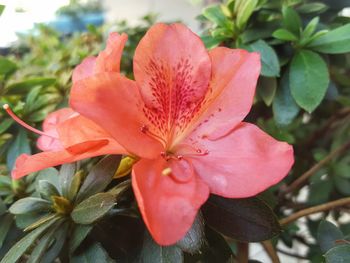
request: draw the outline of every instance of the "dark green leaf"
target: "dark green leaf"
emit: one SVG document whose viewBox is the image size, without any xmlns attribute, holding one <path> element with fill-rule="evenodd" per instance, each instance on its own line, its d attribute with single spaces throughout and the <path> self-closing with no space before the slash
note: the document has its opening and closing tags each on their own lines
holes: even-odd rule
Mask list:
<svg viewBox="0 0 350 263">
<path fill-rule="evenodd" d="M 202 36 L 201 38 L 207 49 L 211 49 L 219 45 L 222 41 L 222 39 L 218 39 L 213 37 L 209 35 L 207 36 Z"/>
<path fill-rule="evenodd" d="M 177 242 L 177 246 L 178 246 L 184 251 L 192 254 L 197 253 L 205 242 L 204 227 L 204 222 L 201 213 L 198 213 L 198 214 L 191 228 L 181 240 Z"/>
<path fill-rule="evenodd" d="M 83 201 L 74 208 L 71 214 L 71 218 L 78 224 L 90 224 L 96 221 L 104 216 L 115 204 L 115 195 L 108 193 L 99 193 L 94 195 Z"/>
<path fill-rule="evenodd" d="M 267 106 L 270 106 L 274 99 L 277 87 L 277 82 L 276 78 L 260 77 L 259 79 L 257 92 L 263 100 Z"/>
<path fill-rule="evenodd" d="M 9 214 L 6 214 L 2 216 L 0 220 L 0 249 L 3 245 L 3 241 L 4 242 L 11 227 L 14 221 L 13 218 L 13 216 Z"/>
<path fill-rule="evenodd" d="M 90 196 L 100 192 L 104 190 L 111 181 L 112 181 L 114 174 L 118 167 L 122 156 L 111 155 L 104 158 L 98 164 L 93 167 L 85 179 L 78 193 L 76 200 L 78 202 Z"/>
<path fill-rule="evenodd" d="M 69 249 L 70 249 L 70 253 L 73 253 L 79 246 L 84 240 L 90 232 L 92 230 L 93 226 L 91 225 L 75 225 L 75 227 L 71 236 L 70 240 L 70 244 Z"/>
<path fill-rule="evenodd" d="M 71 184 L 68 193 L 68 199 L 71 201 L 75 200 L 77 192 L 78 192 L 81 185 L 81 183 L 83 179 L 83 173 L 81 172 L 76 172 L 71 182 Z"/>
<path fill-rule="evenodd" d="M 37 186 L 40 180 L 44 180 L 48 181 L 58 189 L 60 189 L 59 176 L 58 177 L 59 171 L 54 168 L 48 168 L 38 172 L 38 173 L 36 176 L 36 182 Z"/>
<path fill-rule="evenodd" d="M 286 29 L 277 29 L 277 30 L 273 32 L 272 36 L 278 39 L 286 41 L 294 41 L 298 40 L 297 36 L 296 36 L 291 32 Z"/>
<path fill-rule="evenodd" d="M 283 10 L 283 27 L 290 31 L 296 35 L 298 36 L 300 32 L 302 24 L 300 16 L 298 14 L 293 8 L 289 7 L 284 7 Z"/>
<path fill-rule="evenodd" d="M 111 263 L 115 262 L 115 261 L 111 259 L 105 250 L 101 245 L 100 243 L 95 243 L 81 253 L 72 257 L 69 263 Z"/>
<path fill-rule="evenodd" d="M 13 73 L 17 68 L 16 64 L 8 59 L 1 56 L 0 57 L 0 75 L 7 75 Z M 1 9 L 0 11 L 1 13 Z"/>
<path fill-rule="evenodd" d="M 223 234 L 244 242 L 256 242 L 269 239 L 280 233 L 281 230 L 277 219 L 272 211 L 264 202 L 257 198 L 235 199 L 229 199 L 213 195 L 212 195 L 202 208 L 203 215 L 207 223 L 215 229 Z"/>
<path fill-rule="evenodd" d="M 302 5 L 298 8 L 298 11 L 301 13 L 307 14 L 314 13 L 321 13 L 327 10 L 328 8 L 328 6 L 323 3 L 319 2 L 316 2 L 312 3 L 306 3 Z"/>
<path fill-rule="evenodd" d="M 48 181 L 46 180 L 39 180 L 38 185 L 38 191 L 42 197 L 48 200 L 51 200 L 51 196 L 59 196 L 59 193 L 56 187 Z"/>
<path fill-rule="evenodd" d="M 294 56 L 290 66 L 289 79 L 289 83 L 292 95 L 299 106 L 309 112 L 311 112 L 320 104 L 324 97 L 326 93 L 328 87 L 329 81 L 329 75 L 327 66 L 323 59 L 317 54 L 311 51 L 301 50 Z"/>
<path fill-rule="evenodd" d="M 335 225 L 328 221 L 323 220 L 319 225 L 317 233 L 317 240 L 322 252 L 325 253 L 336 245 L 335 241 L 343 238 L 343 234 Z"/>
<path fill-rule="evenodd" d="M 33 244 L 42 234 L 45 231 L 55 223 L 59 218 L 54 219 L 56 220 L 52 220 L 48 222 L 40 227 L 34 230 L 28 234 L 14 245 L 7 253 L 1 261 L 0 263 L 14 263 L 26 252 L 29 247 L 33 245 Z"/>
<path fill-rule="evenodd" d="M 7 156 L 7 165 L 10 171 L 13 167 L 16 160 L 18 156 L 24 153 L 29 154 L 31 153 L 29 142 L 27 135 L 27 133 L 24 129 L 20 129 L 15 139 L 11 144 L 8 151 Z"/>
<path fill-rule="evenodd" d="M 290 91 L 289 82 L 289 74 L 287 71 L 283 76 L 281 80 L 279 88 L 277 90 L 276 95 L 273 101 L 273 110 L 274 118 L 278 126 L 284 126 L 289 125 L 298 114 L 300 109 L 293 98 Z"/>
<path fill-rule="evenodd" d="M 37 77 L 39 78 L 34 78 L 25 80 L 20 82 L 14 83 L 8 86 L 7 87 L 7 94 L 12 95 L 18 94 L 27 93 L 30 88 L 37 86 L 45 87 L 53 85 L 56 81 L 56 79 L 54 78 Z"/>
<path fill-rule="evenodd" d="M 330 250 L 325 254 L 326 262 L 329 263 L 343 263 L 350 262 L 350 245 L 348 244 L 344 245 L 342 245 L 335 247 Z"/>
<path fill-rule="evenodd" d="M 330 54 L 336 54 L 350 52 L 350 23 L 345 25 L 337 28 L 328 32 L 313 40 L 309 45 L 310 48 L 319 52 Z"/>
<path fill-rule="evenodd" d="M 39 211 L 46 211 L 51 209 L 51 203 L 47 201 L 40 198 L 32 197 L 26 197 L 28 198 L 24 198 L 20 199 L 13 204 L 12 205 L 9 209 L 9 211 L 13 214 L 22 214 Z"/>
<path fill-rule="evenodd" d="M 1 198 L 0 199 L 0 216 L 4 215 L 6 213 L 7 209 L 6 205 L 5 204 Z"/>
<path fill-rule="evenodd" d="M 0 124 L 0 134 L 1 134 L 7 130 L 14 122 L 14 120 L 9 118 L 5 118 L 7 119 L 2 120 Z"/>
<path fill-rule="evenodd" d="M 76 165 L 73 163 L 69 163 L 71 164 L 66 164 L 62 165 L 59 174 L 60 186 L 62 195 L 63 197 L 68 198 L 70 187 L 73 177 L 75 173 Z"/>
<path fill-rule="evenodd" d="M 266 42 L 262 40 L 259 40 L 247 46 L 248 51 L 254 51 L 259 52 L 261 56 L 262 66 L 261 74 L 264 76 L 270 77 L 279 76 L 280 71 L 280 67 L 277 55 L 273 48 L 266 43 Z"/>
<path fill-rule="evenodd" d="M 178 247 L 174 245 L 175 246 L 161 246 L 156 243 L 152 238 L 148 232 L 146 230 L 143 245 L 141 253 L 139 262 L 146 263 L 152 262 L 167 263 L 179 263 L 183 262 L 183 254 L 182 250 Z"/>
</svg>

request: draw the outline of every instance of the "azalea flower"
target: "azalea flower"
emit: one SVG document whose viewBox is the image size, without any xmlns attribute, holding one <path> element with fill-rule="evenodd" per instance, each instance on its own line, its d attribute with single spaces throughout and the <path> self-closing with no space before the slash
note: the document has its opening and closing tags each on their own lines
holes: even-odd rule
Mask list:
<svg viewBox="0 0 350 263">
<path fill-rule="evenodd" d="M 11 110 L 9 105 L 5 104 L 4 108 L 13 119 L 26 128 L 40 135 L 37 143 L 37 147 L 44 152 L 33 155 L 23 154 L 18 157 L 12 171 L 12 178 L 18 179 L 30 173 L 38 171 L 47 168 L 96 156 L 116 153 L 120 154 L 127 153 L 123 147 L 112 137 L 92 121 L 82 116 L 70 108 L 64 108 L 49 114 L 43 123 L 43 131 L 38 130 L 30 126 L 18 118 Z M 87 77 L 91 74 L 95 74 L 101 72 L 109 72 L 115 74 L 119 74 L 120 70 L 120 62 L 122 51 L 127 40 L 127 34 L 111 33 L 107 42 L 106 49 L 99 54 L 98 57 L 89 57 L 83 60 L 83 62 L 74 69 L 72 77 L 73 84 Z"/>
<path fill-rule="evenodd" d="M 258 53 L 250 53 L 244 50 L 220 47 L 207 51 L 199 37 L 181 24 L 156 24 L 150 28 L 137 47 L 134 58 L 134 81 L 119 74 L 119 69 L 114 63 L 119 62 L 122 46 L 117 44 L 111 45 L 110 49 L 97 58 L 86 59 L 74 70 L 70 104 L 75 116 L 53 125 L 57 131 L 42 136 L 54 134 L 50 140 L 58 139 L 59 143 L 49 141 L 47 145 L 62 145 L 63 148 L 41 148 L 49 151 L 25 157 L 25 161 L 17 160 L 15 175 L 21 176 L 35 169 L 42 169 L 53 158 L 56 164 L 107 153 L 127 154 L 137 160 L 132 169 L 132 186 L 143 218 L 147 227 L 155 240 L 161 245 L 174 244 L 184 236 L 191 226 L 198 211 L 211 193 L 230 198 L 240 198 L 253 196 L 284 179 L 293 164 L 293 148 L 286 143 L 277 141 L 254 125 L 242 121 L 252 106 L 255 89 L 260 70 L 260 57 Z M 46 154 L 52 155 L 40 159 L 40 166 L 34 157 Z M 69 154 L 73 159 L 67 160 L 61 157 L 62 152 Z M 115 65 L 97 67 L 98 59 L 102 65 Z M 113 64 L 112 56 L 116 57 Z"/>
</svg>

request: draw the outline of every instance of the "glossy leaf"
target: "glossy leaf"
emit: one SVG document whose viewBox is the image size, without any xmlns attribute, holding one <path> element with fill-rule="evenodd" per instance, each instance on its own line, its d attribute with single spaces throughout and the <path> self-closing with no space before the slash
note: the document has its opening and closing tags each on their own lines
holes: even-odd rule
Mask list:
<svg viewBox="0 0 350 263">
<path fill-rule="evenodd" d="M 18 94 L 27 93 L 30 88 L 37 86 L 45 87 L 53 85 L 56 81 L 56 79 L 54 78 L 37 77 L 39 78 L 34 78 L 25 80 L 20 82 L 14 83 L 8 86 L 7 87 L 7 94 L 12 95 Z"/>
<path fill-rule="evenodd" d="M 289 7 L 284 7 L 283 10 L 283 22 L 282 20 L 283 27 L 290 31 L 298 36 L 299 35 L 302 24 L 300 16 L 298 14 L 293 8 Z"/>
<path fill-rule="evenodd" d="M 286 41 L 294 41 L 298 40 L 297 36 L 296 36 L 291 32 L 286 29 L 277 29 L 277 30 L 273 32 L 272 36 L 278 39 Z"/>
<path fill-rule="evenodd" d="M 325 253 L 330 249 L 336 246 L 336 240 L 342 239 L 343 237 L 343 233 L 332 223 L 328 221 L 323 220 L 319 225 L 317 233 L 317 240 L 322 252 Z"/>
<path fill-rule="evenodd" d="M 330 250 L 325 254 L 326 262 L 327 263 L 341 263 L 350 262 L 350 245 L 348 244 L 344 245 L 342 245 L 335 247 Z"/>
<path fill-rule="evenodd" d="M 34 197 L 28 197 L 20 199 L 13 204 L 12 205 L 9 209 L 9 211 L 13 214 L 23 214 L 33 212 L 50 210 L 51 206 L 51 203 L 47 201 L 40 198 Z"/>
<path fill-rule="evenodd" d="M 94 244 L 90 246 L 90 247 L 79 254 L 76 255 L 71 258 L 70 263 L 97 263 L 95 262 L 102 263 L 111 263 L 115 262 L 115 261 L 111 259 L 105 250 L 101 245 L 100 243 L 94 243 Z"/>
<path fill-rule="evenodd" d="M 257 0 L 245 0 L 240 6 L 236 15 L 236 23 L 238 28 L 243 29 L 246 25 L 253 12 L 257 5 L 259 1 Z"/>
<path fill-rule="evenodd" d="M 261 56 L 262 67 L 261 74 L 262 75 L 268 77 L 280 76 L 279 75 L 280 71 L 280 67 L 277 55 L 273 48 L 266 43 L 266 42 L 262 40 L 259 40 L 247 46 L 248 51 L 252 51 L 259 52 Z"/>
<path fill-rule="evenodd" d="M 68 198 L 70 188 L 73 177 L 75 173 L 76 165 L 72 163 L 68 164 L 66 164 L 62 165 L 59 174 L 59 176 L 61 191 L 63 197 Z"/>
<path fill-rule="evenodd" d="M 223 12 L 220 6 L 218 5 L 207 6 L 203 11 L 203 16 L 207 18 L 207 19 L 220 26 L 221 26 L 225 27 L 229 21 Z"/>
<path fill-rule="evenodd" d="M 295 100 L 299 106 L 309 112 L 312 112 L 320 104 L 324 97 L 326 93 L 328 87 L 329 81 L 329 75 L 327 66 L 323 59 L 317 54 L 311 51 L 301 50 L 294 56 L 290 66 L 289 77 L 289 83 L 292 95 Z"/>
<path fill-rule="evenodd" d="M 0 248 L 2 247 L 5 240 L 10 229 L 13 224 L 14 220 L 13 221 L 13 216 L 9 214 L 4 214 L 0 219 Z"/>
<path fill-rule="evenodd" d="M 93 226 L 91 225 L 78 225 L 80 224 L 76 225 L 75 226 L 71 236 L 70 241 L 69 249 L 72 254 L 79 246 L 84 240 L 90 232 L 92 230 Z"/>
<path fill-rule="evenodd" d="M 59 193 L 56 187 L 48 181 L 46 180 L 39 180 L 38 185 L 38 191 L 42 197 L 48 200 L 51 200 L 51 196 L 58 196 L 59 194 Z"/>
<path fill-rule="evenodd" d="M 277 219 L 271 209 L 264 202 L 257 198 L 235 199 L 229 199 L 213 195 L 212 195 L 202 208 L 203 215 L 207 223 L 216 230 L 225 235 L 240 241 L 249 242 L 256 242 L 270 239 L 280 233 L 281 230 Z"/>
<path fill-rule="evenodd" d="M 321 13 L 328 9 L 328 6 L 323 3 L 319 2 L 315 2 L 313 3 L 306 3 L 302 5 L 298 8 L 298 11 L 301 13 L 307 14 L 314 13 Z"/>
<path fill-rule="evenodd" d="M 267 106 L 270 106 L 272 103 L 275 96 L 276 91 L 277 87 L 277 82 L 276 78 L 261 77 L 259 80 L 258 85 L 257 91 Z"/>
<path fill-rule="evenodd" d="M 29 141 L 27 134 L 27 133 L 24 129 L 20 129 L 15 139 L 11 144 L 8 151 L 7 156 L 7 166 L 11 171 L 15 162 L 15 161 L 19 155 L 25 153 L 30 154 L 31 152 Z"/>
<path fill-rule="evenodd" d="M 115 204 L 115 198 L 113 194 L 107 193 L 99 193 L 92 196 L 78 204 L 73 210 L 71 214 L 71 219 L 78 224 L 90 224 L 96 221 L 104 216 Z"/>
<path fill-rule="evenodd" d="M 309 47 L 316 51 L 323 53 L 330 54 L 339 54 L 343 53 L 350 52 L 350 23 L 345 25 L 337 28 L 328 32 L 313 40 L 309 45 Z"/>
</svg>

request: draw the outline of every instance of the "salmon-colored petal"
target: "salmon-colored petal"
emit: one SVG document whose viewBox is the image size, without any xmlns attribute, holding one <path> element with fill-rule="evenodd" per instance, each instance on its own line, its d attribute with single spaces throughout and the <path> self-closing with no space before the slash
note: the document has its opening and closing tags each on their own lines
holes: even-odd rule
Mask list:
<svg viewBox="0 0 350 263">
<path fill-rule="evenodd" d="M 63 149 L 63 147 L 59 139 L 58 140 L 57 126 L 62 123 L 76 114 L 71 108 L 63 108 L 61 109 L 56 111 L 49 114 L 44 121 L 42 127 L 43 125 L 43 131 L 50 136 L 45 136 L 43 135 L 38 138 L 37 142 L 37 146 L 40 150 L 45 151 L 50 151 L 59 150 Z"/>
<path fill-rule="evenodd" d="M 167 172 L 169 168 L 166 161 L 162 159 L 152 160 L 143 159 L 134 165 L 132 176 L 132 184 L 139 207 L 145 223 L 154 239 L 159 245 L 170 245 L 175 243 L 183 237 L 192 225 L 199 208 L 207 199 L 209 195 L 209 189 L 197 176 L 193 175 L 190 180 L 185 183 L 178 182 Z M 188 172 L 186 168 L 183 172 Z M 182 168 L 177 168 L 178 171 Z"/>
<path fill-rule="evenodd" d="M 76 115 L 62 123 L 57 128 L 60 140 L 63 146 L 67 150 L 71 152 L 80 153 L 87 150 L 90 147 L 96 147 L 93 145 L 104 145 L 107 143 L 113 143 L 115 149 L 115 153 L 127 154 L 127 151 L 112 137 L 107 133 L 100 127 L 92 121 L 80 115 Z"/>
<path fill-rule="evenodd" d="M 206 96 L 198 122 L 194 127 L 197 126 L 196 133 L 200 136 L 207 136 L 214 139 L 223 136 L 232 130 L 235 126 L 241 122 L 248 113 L 252 105 L 257 82 L 261 68 L 260 57 L 259 53 L 250 53 L 244 50 L 236 49 L 231 49 L 223 47 L 219 47 L 210 51 L 210 55 L 212 63 L 212 77 L 208 94 Z"/>
<path fill-rule="evenodd" d="M 110 32 L 109 39 L 108 37 L 106 48 L 101 52 L 99 54 L 96 60 L 95 73 L 108 72 L 120 72 L 120 64 L 122 53 L 123 50 L 128 37 L 125 33 L 121 34 L 121 35 L 115 32 L 111 33 Z"/>
<path fill-rule="evenodd" d="M 195 115 L 199 108 L 199 104 L 204 97 L 207 91 L 211 73 L 211 65 L 209 56 L 200 38 L 185 26 L 180 24 L 156 24 L 150 28 L 146 34 L 141 40 L 135 51 L 134 62 L 134 71 L 135 79 L 140 88 L 141 95 L 147 107 L 146 110 L 149 118 L 155 127 L 155 132 L 164 138 L 175 137 L 186 127 L 188 123 Z"/>
<path fill-rule="evenodd" d="M 80 81 L 74 86 L 71 92 L 70 102 L 73 109 L 94 122 L 107 132 L 130 153 L 138 156 L 152 158 L 159 155 L 163 146 L 151 136 L 147 135 L 140 130 L 148 121 L 143 114 L 142 107 L 143 107 L 141 98 L 135 82 L 117 74 L 107 73 L 103 73 Z"/>
<path fill-rule="evenodd" d="M 94 74 L 94 70 L 96 61 L 96 57 L 87 57 L 78 65 L 77 65 L 73 71 L 72 78 L 72 80 L 73 84 L 78 81 L 88 77 Z"/>
<path fill-rule="evenodd" d="M 19 156 L 16 160 L 14 167 L 12 171 L 12 176 L 14 179 L 18 179 L 33 172 L 39 171 L 43 169 L 59 165 L 66 163 L 69 163 L 84 159 L 102 155 L 111 154 L 120 154 L 117 152 L 115 152 L 115 149 L 112 144 L 106 144 L 104 145 L 95 145 L 95 147 L 89 147 L 89 151 L 85 151 L 80 154 L 73 154 L 65 150 L 55 151 L 42 152 L 37 154 L 31 155 L 23 154 Z"/>
<path fill-rule="evenodd" d="M 217 140 L 213 141 L 204 138 L 200 143 L 202 149 L 208 150 L 208 154 L 204 156 L 192 157 L 191 161 L 196 172 L 209 186 L 212 193 L 226 197 L 233 198 L 241 198 L 253 196 L 261 192 L 282 180 L 288 173 L 294 161 L 293 152 L 293 148 L 286 143 L 277 141 L 254 125 L 246 123 L 242 123 L 228 135 Z"/>
</svg>

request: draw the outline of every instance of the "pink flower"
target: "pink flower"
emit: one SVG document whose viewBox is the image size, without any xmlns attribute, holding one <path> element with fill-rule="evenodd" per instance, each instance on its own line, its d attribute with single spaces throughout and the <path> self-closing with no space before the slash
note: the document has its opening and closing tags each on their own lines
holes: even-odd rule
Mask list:
<svg viewBox="0 0 350 263">
<path fill-rule="evenodd" d="M 256 84 L 260 71 L 260 55 L 243 50 L 220 47 L 207 52 L 199 37 L 181 24 L 155 24 L 147 33 L 137 47 L 134 58 L 134 69 L 135 81 L 130 80 L 111 70 L 93 71 L 91 65 L 95 62 L 85 61 L 76 69 L 77 76 L 71 93 L 70 104 L 74 110 L 100 127 L 105 133 L 110 135 L 109 142 L 115 140 L 131 155 L 139 158 L 132 171 L 132 184 L 138 204 L 144 220 L 154 239 L 161 245 L 170 245 L 182 238 L 191 226 L 200 207 L 207 199 L 210 193 L 232 198 L 240 198 L 253 196 L 282 180 L 287 174 L 293 163 L 293 148 L 286 143 L 277 141 L 253 125 L 242 121 L 249 111 L 252 105 Z M 122 153 L 117 146 L 114 153 Z"/>
</svg>

